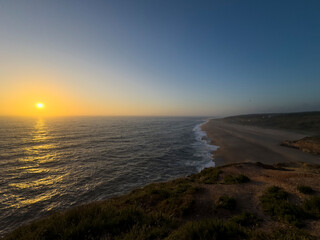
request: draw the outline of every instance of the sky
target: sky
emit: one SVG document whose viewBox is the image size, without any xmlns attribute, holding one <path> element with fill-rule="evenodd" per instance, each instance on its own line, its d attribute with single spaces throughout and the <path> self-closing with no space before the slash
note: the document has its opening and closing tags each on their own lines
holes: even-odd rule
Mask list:
<svg viewBox="0 0 320 240">
<path fill-rule="evenodd" d="M 320 111 L 320 1 L 316 0 L 287 1 L 237 0 L 202 1 L 145 0 L 85 1 L 58 0 L 52 1 L 20 0 L 5 0 L 0 2 L 0 115 L 32 116 L 41 114 L 51 116 L 77 115 L 208 116 L 219 116 L 254 113 L 275 112 Z M 35 108 L 38 102 L 45 104 L 43 109 Z"/>
</svg>

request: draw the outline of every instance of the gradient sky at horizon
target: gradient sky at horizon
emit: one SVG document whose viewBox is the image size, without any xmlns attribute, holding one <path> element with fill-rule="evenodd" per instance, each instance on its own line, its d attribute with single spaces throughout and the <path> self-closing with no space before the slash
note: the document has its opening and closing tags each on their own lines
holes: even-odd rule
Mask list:
<svg viewBox="0 0 320 240">
<path fill-rule="evenodd" d="M 320 1 L 274 1 L 238 0 L 204 1 L 120 1 L 38 1 L 34 0 L 24 1 L 0 1 L 0 28 L 1 32 L 0 45 L 0 115 L 36 115 L 38 110 L 34 107 L 37 102 L 44 102 L 46 115 L 191 115 L 215 116 L 264 112 L 320 111 Z"/>
</svg>

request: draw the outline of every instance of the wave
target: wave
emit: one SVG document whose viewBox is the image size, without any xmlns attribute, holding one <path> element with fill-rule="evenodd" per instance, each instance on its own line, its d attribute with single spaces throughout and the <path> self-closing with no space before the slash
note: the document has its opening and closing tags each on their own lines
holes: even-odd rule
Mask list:
<svg viewBox="0 0 320 240">
<path fill-rule="evenodd" d="M 196 125 L 193 129 L 195 136 L 196 141 L 194 145 L 197 150 L 195 154 L 195 156 L 200 157 L 204 160 L 203 161 L 199 166 L 197 166 L 198 171 L 200 171 L 205 168 L 211 167 L 215 167 L 215 164 L 213 156 L 213 152 L 217 150 L 220 147 L 210 143 L 210 140 L 207 135 L 205 131 L 202 130 L 202 126 L 208 122 L 208 120 L 206 121 Z"/>
<path fill-rule="evenodd" d="M 117 119 L 109 118 L 82 118 L 57 120 L 53 119 L 45 121 L 39 125 L 37 119 L 33 122 L 2 122 L 0 117 L 1 132 L 0 137 L 0 177 L 0 195 L 6 196 L 0 199 L 0 237 L 14 228 L 37 217 L 41 217 L 52 211 L 59 211 L 69 207 L 107 198 L 117 195 L 127 193 L 136 188 L 154 182 L 163 181 L 196 173 L 206 167 L 214 166 L 211 152 L 218 148 L 211 145 L 209 140 L 201 129 L 204 118 L 121 118 Z"/>
</svg>

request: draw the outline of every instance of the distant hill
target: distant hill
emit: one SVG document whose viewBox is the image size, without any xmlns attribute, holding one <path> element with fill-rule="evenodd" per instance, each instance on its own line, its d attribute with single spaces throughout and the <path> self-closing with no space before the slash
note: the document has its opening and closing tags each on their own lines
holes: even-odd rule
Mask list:
<svg viewBox="0 0 320 240">
<path fill-rule="evenodd" d="M 262 127 L 282 129 L 293 130 L 298 132 L 302 132 L 314 135 L 320 135 L 320 112 L 301 112 L 299 113 L 280 113 L 260 114 L 256 114 L 233 116 L 224 118 L 223 120 L 228 122 L 246 125 L 250 125 Z"/>
</svg>

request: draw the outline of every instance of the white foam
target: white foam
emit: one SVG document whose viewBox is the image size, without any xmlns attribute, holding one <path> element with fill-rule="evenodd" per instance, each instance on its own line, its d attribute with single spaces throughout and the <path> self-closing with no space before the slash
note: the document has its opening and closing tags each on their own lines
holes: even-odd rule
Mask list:
<svg viewBox="0 0 320 240">
<path fill-rule="evenodd" d="M 195 156 L 200 157 L 201 157 L 203 161 L 199 164 L 199 162 L 197 167 L 198 171 L 200 171 L 205 168 L 212 167 L 216 166 L 215 165 L 213 156 L 212 152 L 217 150 L 220 147 L 210 144 L 210 140 L 205 132 L 201 130 L 202 125 L 208 122 L 209 121 L 206 121 L 195 126 L 193 130 L 195 134 L 196 141 L 194 144 L 195 149 L 196 147 L 196 151 Z"/>
</svg>

